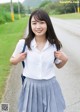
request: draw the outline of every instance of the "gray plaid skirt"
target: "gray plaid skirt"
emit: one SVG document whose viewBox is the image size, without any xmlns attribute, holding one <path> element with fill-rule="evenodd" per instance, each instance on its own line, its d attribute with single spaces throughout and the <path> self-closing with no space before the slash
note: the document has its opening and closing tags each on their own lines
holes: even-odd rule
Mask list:
<svg viewBox="0 0 80 112">
<path fill-rule="evenodd" d="M 18 107 L 19 112 L 64 112 L 65 106 L 65 102 L 62 94 L 61 89 L 58 82 L 57 83 L 56 77 L 53 77 L 53 78 L 46 80 L 45 79 L 39 80 L 27 78 L 24 79 L 24 83 L 22 84 L 22 88 L 19 100 Z"/>
</svg>

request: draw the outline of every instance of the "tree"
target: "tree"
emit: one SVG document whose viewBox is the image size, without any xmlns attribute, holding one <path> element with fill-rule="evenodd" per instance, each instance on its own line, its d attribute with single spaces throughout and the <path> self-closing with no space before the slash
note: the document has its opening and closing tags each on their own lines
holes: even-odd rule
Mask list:
<svg viewBox="0 0 80 112">
<path fill-rule="evenodd" d="M 71 6 L 74 11 L 75 13 L 77 8 L 76 9 L 78 1 L 78 0 L 60 0 L 60 3 L 67 4 L 69 4 Z"/>
<path fill-rule="evenodd" d="M 25 13 L 25 9 L 23 5 L 19 2 L 20 10 L 21 15 L 22 14 Z M 14 9 L 14 13 L 18 14 L 18 4 L 17 3 L 13 3 Z"/>
<path fill-rule="evenodd" d="M 60 2 L 44 2 L 46 3 L 42 3 L 39 8 L 41 8 L 45 10 L 50 14 L 58 14 L 71 13 L 75 12 L 77 7 L 77 4 L 73 3 L 75 4 L 67 3 L 66 4 L 64 3 L 61 4 Z"/>
</svg>

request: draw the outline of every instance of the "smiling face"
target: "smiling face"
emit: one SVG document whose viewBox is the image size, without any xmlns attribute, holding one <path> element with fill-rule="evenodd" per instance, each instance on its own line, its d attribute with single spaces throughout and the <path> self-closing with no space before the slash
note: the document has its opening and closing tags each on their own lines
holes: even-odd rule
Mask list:
<svg viewBox="0 0 80 112">
<path fill-rule="evenodd" d="M 39 20 L 33 16 L 31 20 L 31 28 L 33 32 L 35 35 L 36 36 L 46 36 L 47 26 L 46 22 L 42 20 Z"/>
</svg>

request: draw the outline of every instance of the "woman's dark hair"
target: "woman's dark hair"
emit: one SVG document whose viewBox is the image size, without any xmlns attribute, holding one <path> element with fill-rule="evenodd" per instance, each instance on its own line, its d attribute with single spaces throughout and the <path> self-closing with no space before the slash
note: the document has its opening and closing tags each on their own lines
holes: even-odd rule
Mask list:
<svg viewBox="0 0 80 112">
<path fill-rule="evenodd" d="M 37 9 L 39 10 L 35 10 L 34 13 L 33 11 L 29 19 L 29 32 L 27 38 L 26 37 L 25 42 L 29 49 L 31 49 L 30 46 L 31 41 L 34 37 L 35 35 L 32 30 L 31 25 L 31 20 L 33 16 L 34 16 L 34 17 L 36 20 L 45 21 L 47 25 L 46 37 L 51 44 L 55 44 L 57 49 L 57 50 L 61 50 L 60 49 L 62 46 L 61 42 L 59 41 L 56 35 L 51 22 L 50 18 L 46 12 L 40 9 Z"/>
</svg>

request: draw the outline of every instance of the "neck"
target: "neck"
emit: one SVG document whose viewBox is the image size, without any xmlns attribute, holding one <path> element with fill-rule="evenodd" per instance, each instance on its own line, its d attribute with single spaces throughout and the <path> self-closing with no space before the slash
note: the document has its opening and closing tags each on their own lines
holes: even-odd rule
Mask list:
<svg viewBox="0 0 80 112">
<path fill-rule="evenodd" d="M 47 40 L 45 36 L 43 37 L 44 36 L 40 37 L 35 37 L 36 42 L 39 43 L 43 43 L 47 41 L 45 40 Z"/>
</svg>

